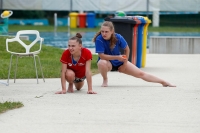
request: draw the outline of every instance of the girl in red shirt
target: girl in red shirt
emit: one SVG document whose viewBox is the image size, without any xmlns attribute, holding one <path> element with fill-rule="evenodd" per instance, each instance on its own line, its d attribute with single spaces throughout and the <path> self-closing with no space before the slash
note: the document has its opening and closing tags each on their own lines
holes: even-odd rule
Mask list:
<svg viewBox="0 0 200 133">
<path fill-rule="evenodd" d="M 81 39 L 82 37 L 80 33 L 77 33 L 76 36 L 72 37 L 68 42 L 68 49 L 64 51 L 60 60 L 62 64 L 61 76 L 61 80 L 62 90 L 55 93 L 58 94 L 66 94 L 66 92 L 72 93 L 74 92 L 73 87 L 74 84 L 76 88 L 78 90 L 79 90 L 83 87 L 85 78 L 87 80 L 88 88 L 87 94 L 95 94 L 97 93 L 92 90 L 92 82 L 91 65 L 92 55 L 90 51 L 90 50 L 87 49 L 82 47 L 82 41 Z M 66 87 L 66 80 L 68 83 L 68 90 Z"/>
</svg>

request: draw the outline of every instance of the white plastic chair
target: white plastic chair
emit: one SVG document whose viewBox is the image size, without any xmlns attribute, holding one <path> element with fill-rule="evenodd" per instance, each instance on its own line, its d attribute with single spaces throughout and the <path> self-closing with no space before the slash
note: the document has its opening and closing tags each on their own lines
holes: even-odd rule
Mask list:
<svg viewBox="0 0 200 133">
<path fill-rule="evenodd" d="M 28 56 L 29 58 L 29 56 L 34 58 L 34 62 L 35 68 L 36 73 L 37 83 L 39 83 L 38 80 L 38 73 L 37 68 L 36 61 L 35 57 L 38 57 L 39 64 L 40 66 L 40 68 L 42 75 L 44 83 L 45 81 L 43 73 L 41 66 L 40 59 L 38 55 L 40 53 L 42 45 L 42 43 L 44 39 L 40 37 L 40 35 L 38 31 L 36 30 L 20 30 L 22 31 L 18 31 L 15 38 L 10 39 L 6 39 L 6 48 L 7 52 L 11 53 L 10 63 L 9 68 L 7 84 L 9 85 L 10 72 L 12 63 L 12 59 L 13 55 L 17 56 L 16 63 L 15 73 L 14 78 L 14 84 L 16 79 L 16 74 L 18 62 L 18 57 Z M 12 42 L 18 42 L 20 44 L 25 48 L 26 52 L 22 53 L 17 52 L 13 51 L 10 51 L 9 48 L 9 43 Z M 21 42 L 20 35 L 36 35 L 36 36 L 35 40 L 31 43 L 29 44 L 25 44 L 22 40 Z M 40 45 L 38 50 L 34 51 L 31 52 L 30 50 L 38 41 Z"/>
</svg>

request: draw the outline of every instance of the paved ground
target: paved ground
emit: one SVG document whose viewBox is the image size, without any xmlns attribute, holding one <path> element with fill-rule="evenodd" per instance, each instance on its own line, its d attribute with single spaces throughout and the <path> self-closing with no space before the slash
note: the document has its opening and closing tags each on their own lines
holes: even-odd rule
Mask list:
<svg viewBox="0 0 200 133">
<path fill-rule="evenodd" d="M 100 87 L 102 79 L 100 74 L 93 76 L 93 89 L 99 94 L 93 95 L 86 94 L 87 90 L 86 83 L 81 91 L 76 91 L 72 94 L 60 95 L 55 95 L 54 92 L 61 90 L 60 79 L 46 79 L 45 83 L 40 79 L 40 83 L 36 85 L 36 79 L 18 79 L 14 84 L 12 79 L 10 82 L 10 86 L 6 86 L 0 83 L 0 101 L 21 101 L 25 105 L 22 108 L 9 111 L 0 115 L 0 133 L 85 133 L 200 133 L 200 58 L 200 54 L 196 55 L 175 55 L 153 54 L 147 54 L 147 60 L 146 67 L 141 69 L 147 72 L 167 80 L 178 86 L 175 88 L 163 87 L 159 84 L 151 83 L 116 72 L 110 72 L 108 76 L 109 78 L 109 87 L 105 88 Z"/>
</svg>

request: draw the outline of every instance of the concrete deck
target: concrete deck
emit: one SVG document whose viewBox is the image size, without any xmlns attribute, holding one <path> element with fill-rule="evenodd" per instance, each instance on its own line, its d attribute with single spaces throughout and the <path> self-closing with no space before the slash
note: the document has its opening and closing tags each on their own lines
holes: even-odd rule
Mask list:
<svg viewBox="0 0 200 133">
<path fill-rule="evenodd" d="M 142 80 L 116 72 L 109 72 L 109 87 L 104 88 L 100 87 L 102 79 L 100 74 L 93 76 L 93 90 L 99 94 L 93 95 L 86 94 L 87 90 L 87 85 L 86 83 L 81 91 L 76 91 L 72 94 L 68 93 L 64 95 L 54 95 L 56 91 L 61 90 L 60 79 L 46 79 L 45 83 L 40 79 L 38 85 L 35 79 L 17 79 L 15 84 L 12 79 L 9 86 L 6 86 L 0 83 L 0 102 L 11 101 L 20 101 L 25 105 L 22 108 L 16 109 L 0 114 L 0 132 L 3 133 L 86 133 L 200 133 L 200 54 L 194 54 L 180 55 L 176 54 L 172 55 L 168 54 L 147 54 L 147 58 L 146 67 L 141 69 L 144 71 L 150 73 L 166 80 L 176 85 L 176 88 L 163 87 L 159 84 L 146 82 Z"/>
</svg>

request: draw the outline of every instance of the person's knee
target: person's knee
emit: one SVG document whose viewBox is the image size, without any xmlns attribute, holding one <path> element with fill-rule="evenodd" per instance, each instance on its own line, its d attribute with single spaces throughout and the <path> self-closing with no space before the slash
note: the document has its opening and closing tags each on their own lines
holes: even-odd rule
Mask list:
<svg viewBox="0 0 200 133">
<path fill-rule="evenodd" d="M 97 65 L 99 69 L 103 69 L 107 68 L 107 61 L 105 60 L 99 60 Z"/>
<path fill-rule="evenodd" d="M 84 83 L 84 80 L 83 82 L 75 83 L 75 86 L 78 91 L 83 87 Z"/>
<path fill-rule="evenodd" d="M 67 70 L 65 77 L 67 81 L 74 81 L 75 75 L 74 73 L 69 71 L 69 73 Z"/>
<path fill-rule="evenodd" d="M 143 79 L 145 77 L 145 73 L 143 72 L 139 72 L 136 77 L 138 78 L 142 78 Z"/>
<path fill-rule="evenodd" d="M 82 87 L 79 87 L 75 88 L 79 91 L 81 88 Z"/>
</svg>

